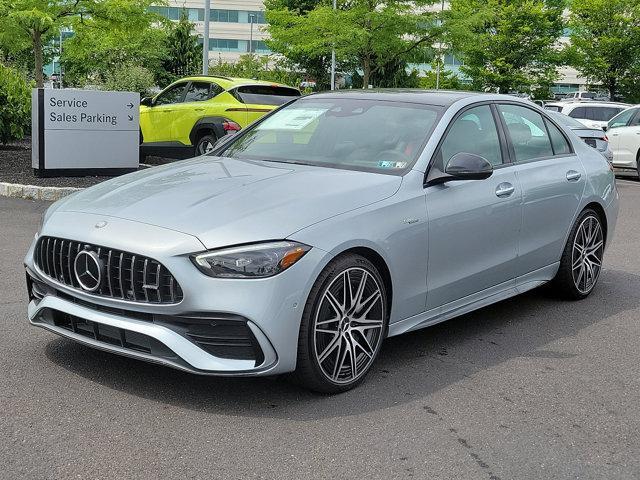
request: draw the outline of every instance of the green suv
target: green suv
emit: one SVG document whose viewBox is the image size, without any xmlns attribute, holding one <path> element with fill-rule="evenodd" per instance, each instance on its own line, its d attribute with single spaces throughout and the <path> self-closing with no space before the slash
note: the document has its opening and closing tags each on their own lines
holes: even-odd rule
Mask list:
<svg viewBox="0 0 640 480">
<path fill-rule="evenodd" d="M 289 86 L 268 82 L 248 79 L 217 76 L 195 76 L 181 79 L 173 83 L 155 96 L 142 99 L 140 108 L 141 156 L 154 155 L 172 158 L 187 158 L 204 154 L 210 151 L 217 140 L 229 132 L 235 132 L 279 106 L 301 95 L 300 91 Z"/>
</svg>

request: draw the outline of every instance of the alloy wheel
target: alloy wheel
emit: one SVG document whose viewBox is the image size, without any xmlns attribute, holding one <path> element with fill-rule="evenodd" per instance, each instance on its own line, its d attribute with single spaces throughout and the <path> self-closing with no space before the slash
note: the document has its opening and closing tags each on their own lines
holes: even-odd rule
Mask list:
<svg viewBox="0 0 640 480">
<path fill-rule="evenodd" d="M 604 247 L 603 234 L 599 219 L 593 215 L 589 215 L 583 219 L 575 234 L 572 251 L 572 275 L 575 286 L 580 293 L 585 294 L 589 293 L 594 287 L 599 275 L 601 269 Z"/>
<path fill-rule="evenodd" d="M 209 140 L 205 140 L 200 143 L 199 142 L 198 149 L 200 154 L 204 155 L 212 151 L 214 147 L 213 143 Z"/>
<path fill-rule="evenodd" d="M 326 378 L 335 383 L 342 384 L 351 383 L 367 372 L 378 351 L 383 338 L 385 311 L 384 298 L 381 287 L 375 277 L 364 268 L 354 267 L 346 270 L 336 277 L 325 290 L 318 305 L 314 321 L 313 340 L 316 360 Z"/>
</svg>

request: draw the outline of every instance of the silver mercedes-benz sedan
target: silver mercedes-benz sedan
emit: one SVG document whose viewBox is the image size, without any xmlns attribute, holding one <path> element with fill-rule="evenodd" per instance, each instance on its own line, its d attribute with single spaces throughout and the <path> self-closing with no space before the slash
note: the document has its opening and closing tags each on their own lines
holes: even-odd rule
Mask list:
<svg viewBox="0 0 640 480">
<path fill-rule="evenodd" d="M 551 282 L 555 291 L 569 299 L 584 299 L 594 288 L 601 272 L 604 250 L 614 231 L 619 200 L 612 170 L 604 157 L 532 103 L 501 95 L 405 91 L 322 93 L 297 99 L 233 136 L 223 137 L 209 155 L 119 177 L 67 197 L 49 208 L 25 260 L 31 323 L 90 346 L 200 374 L 229 375 L 267 375 L 288 373 L 301 384 L 319 392 L 338 392 L 352 388 L 364 379 L 379 353 L 384 338 L 432 325 Z"/>
</svg>

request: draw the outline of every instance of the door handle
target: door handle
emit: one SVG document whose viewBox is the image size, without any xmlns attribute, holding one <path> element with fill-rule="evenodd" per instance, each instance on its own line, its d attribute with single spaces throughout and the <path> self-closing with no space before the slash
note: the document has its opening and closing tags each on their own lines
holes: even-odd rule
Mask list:
<svg viewBox="0 0 640 480">
<path fill-rule="evenodd" d="M 194 111 L 199 111 L 197 112 L 204 111 L 204 108 L 194 108 Z"/>
<path fill-rule="evenodd" d="M 574 170 L 571 170 L 566 173 L 566 179 L 569 181 L 578 181 L 581 177 L 581 173 L 578 172 Z"/>
<path fill-rule="evenodd" d="M 504 182 L 499 184 L 496 188 L 495 193 L 497 197 L 503 198 L 508 197 L 515 191 L 515 187 L 511 184 L 507 182 Z"/>
</svg>

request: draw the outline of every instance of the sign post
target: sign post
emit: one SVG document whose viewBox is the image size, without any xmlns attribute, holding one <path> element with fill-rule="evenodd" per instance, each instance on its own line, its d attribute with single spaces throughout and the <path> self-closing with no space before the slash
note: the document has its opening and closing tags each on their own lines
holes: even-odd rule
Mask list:
<svg viewBox="0 0 640 480">
<path fill-rule="evenodd" d="M 136 170 L 139 165 L 139 144 L 140 140 L 139 111 L 140 97 L 138 93 L 128 92 L 112 92 L 66 89 L 62 90 L 44 89 L 34 89 L 32 93 L 32 164 L 35 175 L 40 177 L 55 176 L 116 175 Z"/>
</svg>

